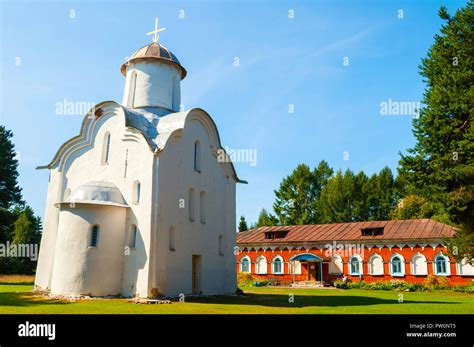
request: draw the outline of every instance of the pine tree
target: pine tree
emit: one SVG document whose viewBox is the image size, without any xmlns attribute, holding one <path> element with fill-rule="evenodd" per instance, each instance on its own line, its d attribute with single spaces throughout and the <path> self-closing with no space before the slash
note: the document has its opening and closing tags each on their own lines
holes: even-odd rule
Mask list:
<svg viewBox="0 0 474 347">
<path fill-rule="evenodd" d="M 267 212 L 265 208 L 263 208 L 260 213 L 255 227 L 272 226 L 278 225 L 278 219 L 270 213 Z"/>
<path fill-rule="evenodd" d="M 420 73 L 426 83 L 423 101 L 424 107 L 420 110 L 419 117 L 413 120 L 414 133 L 416 140 L 415 146 L 408 150 L 407 154 L 401 156 L 399 171 L 406 183 L 405 192 L 410 195 L 417 195 L 429 201 L 430 207 L 425 209 L 424 217 L 428 217 L 460 226 L 462 230 L 458 233 L 459 247 L 453 249 L 452 255 L 458 258 L 471 254 L 474 241 L 474 129 L 473 123 L 474 110 L 474 3 L 470 2 L 463 8 L 459 9 L 452 18 L 443 6 L 438 15 L 445 21 L 440 30 L 440 34 L 435 35 L 435 41 L 420 65 Z M 453 243 L 458 242 L 454 238 Z"/>
<path fill-rule="evenodd" d="M 13 223 L 18 216 L 23 203 L 21 195 L 21 190 L 18 185 L 18 163 L 14 146 L 11 140 L 13 136 L 12 132 L 5 129 L 5 127 L 0 125 L 0 242 L 4 243 L 11 238 Z"/>
<path fill-rule="evenodd" d="M 246 220 L 244 216 L 241 216 L 240 219 L 238 228 L 239 232 L 246 231 L 248 230 L 248 226 Z"/>
<path fill-rule="evenodd" d="M 384 167 L 378 174 L 373 174 L 368 180 L 364 186 L 363 189 L 366 195 L 367 201 L 368 216 L 367 220 L 377 221 L 378 220 L 386 220 L 390 219 L 390 214 L 394 208 L 397 200 L 397 191 L 395 187 L 395 181 L 391 171 L 388 167 Z"/>
<path fill-rule="evenodd" d="M 276 199 L 273 208 L 278 218 L 280 225 L 290 225 L 313 224 L 319 223 L 321 219 L 321 214 L 320 207 L 318 203 L 319 197 L 324 186 L 332 175 L 333 171 L 325 161 L 321 161 L 316 169 L 312 170 L 307 165 L 303 164 L 298 165 L 294 171 L 282 181 L 278 191 L 275 191 Z"/>
<path fill-rule="evenodd" d="M 11 141 L 13 135 L 11 131 L 5 129 L 5 127 L 0 125 L 0 208 L 6 210 L 10 209 L 16 205 L 22 205 L 21 189 L 18 185 L 18 162 L 16 158 L 16 154 L 13 143 Z"/>
</svg>

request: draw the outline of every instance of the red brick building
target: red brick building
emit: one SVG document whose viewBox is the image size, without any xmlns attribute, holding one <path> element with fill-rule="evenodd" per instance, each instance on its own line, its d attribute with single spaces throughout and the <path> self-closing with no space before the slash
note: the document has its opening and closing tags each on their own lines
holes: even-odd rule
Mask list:
<svg viewBox="0 0 474 347">
<path fill-rule="evenodd" d="M 453 236 L 455 228 L 429 219 L 417 219 L 415 220 L 401 220 L 289 226 L 263 227 L 238 233 L 237 238 L 238 253 L 237 258 L 237 272 L 248 272 L 261 279 L 273 279 L 283 283 L 302 282 L 330 282 L 345 276 L 354 281 L 363 280 L 367 282 L 398 279 L 414 282 L 423 282 L 430 275 L 446 277 L 451 284 L 466 284 L 474 280 L 474 267 L 465 261 L 457 261 L 448 255 L 444 238 Z"/>
</svg>

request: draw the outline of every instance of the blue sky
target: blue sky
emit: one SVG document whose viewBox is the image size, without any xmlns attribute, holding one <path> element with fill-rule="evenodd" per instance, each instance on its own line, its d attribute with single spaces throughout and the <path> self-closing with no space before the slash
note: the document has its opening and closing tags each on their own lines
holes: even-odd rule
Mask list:
<svg viewBox="0 0 474 347">
<path fill-rule="evenodd" d="M 79 102 L 121 101 L 125 81 L 119 69 L 125 58 L 140 47 L 151 42 L 147 32 L 153 30 L 155 16 L 166 31 L 160 34 L 160 42 L 174 52 L 189 73 L 182 83 L 182 100 L 185 108 L 200 107 L 208 111 L 217 124 L 223 145 L 231 149 L 257 149 L 257 164 L 235 163 L 238 175 L 250 184 L 237 186 L 237 218 L 244 214 L 249 222 L 254 222 L 263 206 L 270 211 L 274 200 L 273 190 L 300 162 L 315 167 L 323 158 L 335 169 L 363 170 L 370 175 L 385 166 L 396 169 L 400 153 L 414 144 L 410 115 L 380 115 L 380 103 L 387 100 L 416 102 L 421 100 L 424 87 L 417 68 L 442 24 L 436 13 L 442 3 L 452 12 L 464 5 L 464 1 L 433 1 L 179 1 L 127 2 L 89 1 L 81 2 L 1 1 L 0 123 L 15 132 L 14 142 L 20 158 L 20 181 L 25 199 L 39 215 L 43 215 L 47 186 L 48 172 L 34 168 L 48 163 L 61 144 L 78 133 L 84 115 L 56 115 L 56 103 L 65 100 Z M 294 113 L 289 113 L 289 104 L 294 105 Z M 348 153 L 349 159 L 344 161 L 344 152 Z M 238 56 L 240 65 L 233 65 Z M 290 9 L 295 18 L 289 18 Z"/>
</svg>

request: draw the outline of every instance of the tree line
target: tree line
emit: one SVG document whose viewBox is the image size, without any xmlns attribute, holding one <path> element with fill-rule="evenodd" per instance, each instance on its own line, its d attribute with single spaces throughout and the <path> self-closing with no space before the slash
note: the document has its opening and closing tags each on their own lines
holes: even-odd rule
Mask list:
<svg viewBox="0 0 474 347">
<path fill-rule="evenodd" d="M 7 257 L 6 247 L 22 244 L 38 244 L 38 250 L 41 237 L 41 232 L 42 226 L 40 217 L 36 216 L 32 208 L 25 203 L 22 197 L 22 191 L 18 184 L 18 162 L 16 153 L 12 141 L 13 135 L 11 131 L 0 125 L 0 243 L 4 252 L 0 257 L 0 274 L 33 274 L 36 268 L 36 261 L 32 261 L 30 258 L 14 257 Z"/>
<path fill-rule="evenodd" d="M 252 226 L 304 224 L 396 219 L 430 218 L 460 228 L 455 237 L 447 241 L 451 255 L 457 258 L 467 256 L 471 261 L 474 248 L 474 19 L 474 2 L 470 1 L 451 16 L 443 5 L 439 11 L 439 17 L 444 21 L 425 57 L 419 66 L 419 72 L 426 86 L 418 116 L 413 119 L 413 132 L 416 142 L 414 147 L 407 150 L 405 155 L 401 153 L 396 178 L 387 167 L 370 177 L 362 172 L 355 174 L 351 170 L 333 172 L 326 162 L 322 160 L 314 170 L 303 164 L 298 165 L 294 171 L 281 182 L 279 189 L 275 191 L 274 214 L 262 209 L 256 223 Z M 245 226 L 243 216 L 239 228 Z"/>
</svg>

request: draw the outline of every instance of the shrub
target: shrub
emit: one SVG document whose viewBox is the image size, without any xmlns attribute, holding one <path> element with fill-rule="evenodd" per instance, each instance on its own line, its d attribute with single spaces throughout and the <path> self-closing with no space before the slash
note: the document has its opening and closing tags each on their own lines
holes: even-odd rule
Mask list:
<svg viewBox="0 0 474 347">
<path fill-rule="evenodd" d="M 437 290 L 447 290 L 451 289 L 451 287 L 447 278 L 445 277 L 440 277 L 432 275 L 429 275 L 425 280 L 424 282 L 427 288 Z"/>
<path fill-rule="evenodd" d="M 250 273 L 238 273 L 237 278 L 237 282 L 239 287 L 243 287 L 250 286 L 253 284 L 254 280 L 254 278 L 252 274 Z"/>
<path fill-rule="evenodd" d="M 338 288 L 339 289 L 346 289 L 348 288 L 347 283 L 341 280 L 336 280 L 334 283 L 334 287 Z"/>
</svg>

